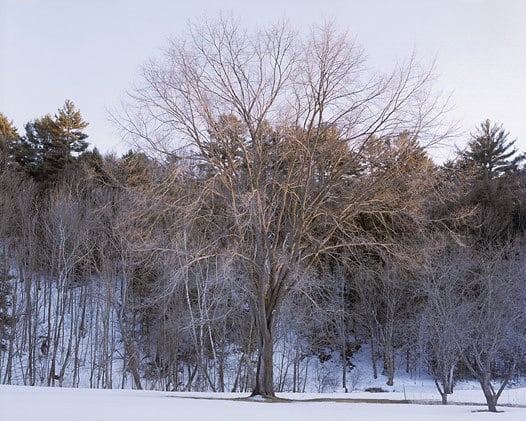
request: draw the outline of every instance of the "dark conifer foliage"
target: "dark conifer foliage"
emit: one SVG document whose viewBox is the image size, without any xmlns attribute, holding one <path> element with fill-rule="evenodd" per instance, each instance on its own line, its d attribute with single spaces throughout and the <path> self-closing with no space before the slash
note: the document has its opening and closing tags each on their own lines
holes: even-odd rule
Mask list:
<svg viewBox="0 0 526 421">
<path fill-rule="evenodd" d="M 509 140 L 510 134 L 499 124 L 493 123 L 488 119 L 481 123 L 478 130 L 474 133 L 466 151 L 460 153 L 454 169 L 459 176 L 460 185 L 464 186 L 464 199 L 458 202 L 473 209 L 468 228 L 473 240 L 480 246 L 484 247 L 506 242 L 523 229 L 523 197 L 525 190 L 522 181 L 520 166 L 525 158 L 525 154 L 519 152 L 514 147 L 515 140 Z"/>
<path fill-rule="evenodd" d="M 13 145 L 20 141 L 20 136 L 17 130 L 11 121 L 0 112 L 0 173 L 6 170 L 8 165 L 10 162 Z"/>
<path fill-rule="evenodd" d="M 487 118 L 472 135 L 472 140 L 468 143 L 468 148 L 464 153 L 464 159 L 475 167 L 481 179 L 492 179 L 516 170 L 526 157 L 518 152 L 514 147 L 515 140 L 509 140 L 509 133 L 505 131 L 502 124 L 493 123 Z"/>
<path fill-rule="evenodd" d="M 43 117 L 27 123 L 25 127 L 26 134 L 20 141 L 15 144 L 13 154 L 14 158 L 24 171 L 39 181 L 50 180 L 55 180 L 57 175 L 69 164 L 73 163 L 78 155 L 87 150 L 88 144 L 85 139 L 89 136 L 83 130 L 89 125 L 84 120 L 72 101 L 66 100 L 63 106 L 53 118 L 49 113 Z"/>
</svg>

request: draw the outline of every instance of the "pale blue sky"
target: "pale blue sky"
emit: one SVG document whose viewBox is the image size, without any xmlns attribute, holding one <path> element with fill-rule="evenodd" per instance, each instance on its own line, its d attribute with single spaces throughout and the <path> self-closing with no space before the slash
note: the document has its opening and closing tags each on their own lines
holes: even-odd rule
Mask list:
<svg viewBox="0 0 526 421">
<path fill-rule="evenodd" d="M 323 19 L 334 19 L 338 25 L 349 28 L 364 48 L 374 66 L 388 70 L 394 60 L 406 58 L 415 48 L 419 57 L 429 61 L 437 56 L 438 89 L 452 92 L 455 109 L 451 117 L 458 120 L 467 133 L 486 117 L 501 122 L 511 133 L 520 149 L 526 150 L 526 1 L 522 0 L 288 0 L 249 1 L 245 0 L 197 0 L 179 1 L 157 0 L 0 0 L 0 111 L 15 122 L 21 131 L 23 123 L 49 112 L 54 113 L 67 97 L 75 102 L 90 125 L 87 130 L 90 142 L 102 151 L 124 152 L 128 147 L 122 144 L 107 118 L 107 109 L 117 106 L 124 92 L 138 78 L 138 68 L 148 57 L 156 55 L 170 37 L 184 32 L 186 20 L 207 14 L 212 16 L 220 10 L 231 11 L 250 26 L 286 18 L 295 26 L 301 28 Z"/>
</svg>

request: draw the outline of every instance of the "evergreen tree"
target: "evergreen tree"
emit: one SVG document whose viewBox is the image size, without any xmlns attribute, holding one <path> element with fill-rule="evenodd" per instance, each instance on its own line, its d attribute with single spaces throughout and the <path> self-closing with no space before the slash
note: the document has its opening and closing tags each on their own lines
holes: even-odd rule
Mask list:
<svg viewBox="0 0 526 421">
<path fill-rule="evenodd" d="M 25 125 L 25 135 L 15 147 L 14 154 L 16 161 L 22 168 L 27 173 L 36 178 L 45 177 L 49 171 L 47 168 L 52 160 L 56 148 L 54 148 L 54 140 L 56 133 L 56 126 L 50 114 L 30 122 Z"/>
<path fill-rule="evenodd" d="M 75 161 L 78 155 L 86 150 L 88 144 L 85 140 L 88 136 L 83 130 L 89 124 L 83 120 L 79 110 L 76 110 L 73 101 L 66 100 L 64 105 L 54 117 L 48 114 L 41 118 L 28 123 L 25 125 L 26 136 L 17 143 L 14 152 L 14 156 L 16 160 L 26 172 L 40 181 L 52 179 L 62 172 L 67 165 Z"/>
<path fill-rule="evenodd" d="M 513 146 L 516 140 L 508 140 L 509 133 L 504 130 L 502 125 L 493 123 L 488 119 L 481 123 L 476 133 L 472 134 L 472 139 L 468 145 L 468 149 L 464 152 L 463 157 L 468 163 L 472 164 L 483 179 L 493 179 L 505 174 L 516 170 L 521 162 L 526 158 L 524 154 L 518 154 L 516 149 Z"/>
<path fill-rule="evenodd" d="M 14 144 L 20 141 L 20 136 L 17 131 L 12 122 L 7 119 L 1 112 L 0 115 L 0 172 L 4 172 L 7 167 L 10 160 L 11 152 Z"/>
<path fill-rule="evenodd" d="M 455 167 L 455 172 L 460 175 L 460 190 L 468 189 L 459 201 L 462 207 L 472 210 L 470 218 L 465 219 L 469 226 L 468 231 L 477 245 L 485 247 L 506 241 L 522 230 L 521 213 L 521 201 L 516 199 L 522 196 L 521 184 L 513 181 L 521 180 L 519 168 L 526 156 L 519 153 L 514 147 L 515 140 L 509 140 L 509 133 L 504 130 L 502 125 L 485 120 L 474 133 L 466 151 L 461 153 Z"/>
<path fill-rule="evenodd" d="M 70 155 L 73 153 L 78 154 L 84 152 L 87 148 L 89 143 L 84 140 L 89 136 L 82 131 L 88 126 L 88 123 L 83 120 L 79 110 L 76 110 L 74 103 L 70 100 L 66 100 L 63 107 L 58 110 L 58 115 L 55 115 L 55 121 L 57 132 L 57 142 L 65 147 Z"/>
</svg>

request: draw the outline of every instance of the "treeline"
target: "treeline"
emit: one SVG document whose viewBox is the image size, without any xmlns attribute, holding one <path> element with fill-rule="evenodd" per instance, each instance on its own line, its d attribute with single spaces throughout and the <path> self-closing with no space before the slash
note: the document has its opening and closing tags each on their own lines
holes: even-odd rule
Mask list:
<svg viewBox="0 0 526 421">
<path fill-rule="evenodd" d="M 392 386 L 397 370 L 427 370 L 434 378 L 445 403 L 459 377 L 477 378 L 493 411 L 503 386 L 525 370 L 526 332 L 526 277 L 523 241 L 526 224 L 524 156 L 517 153 L 502 126 L 484 120 L 454 160 L 438 166 L 423 148 L 423 139 L 437 139 L 434 125 L 442 112 L 426 88 L 430 73 L 416 73 L 412 64 L 370 84 L 354 86 L 361 63 L 353 46 L 329 30 L 318 32 L 304 47 L 289 53 L 299 41 L 282 26 L 248 39 L 227 21 L 201 28 L 194 51 L 173 44 L 164 63 L 151 62 L 144 70 L 145 84 L 132 96 L 138 107 L 128 109 L 123 118 L 125 132 L 149 146 L 118 158 L 87 151 L 85 122 L 70 100 L 56 113 L 30 122 L 21 136 L 5 116 L 0 116 L 0 145 L 2 154 L 0 239 L 2 248 L 0 309 L 2 382 L 74 386 L 156 388 L 167 390 L 247 391 L 269 397 L 277 390 L 303 391 L 310 372 L 329 360 L 341 367 L 341 385 L 346 391 L 352 382 L 353 354 L 367 345 L 374 376 L 384 373 Z M 168 148 L 165 139 L 187 143 L 180 149 Z"/>
<path fill-rule="evenodd" d="M 41 152 L 39 160 L 22 158 L 19 151 L 29 143 L 2 117 L 3 166 L 1 175 L 2 301 L 2 379 L 3 383 L 86 385 L 93 387 L 144 387 L 145 382 L 158 388 L 182 390 L 252 390 L 257 347 L 243 265 L 235 261 L 236 247 L 224 234 L 225 214 L 212 196 L 201 202 L 215 169 L 186 162 L 160 163 L 141 153 L 129 153 L 118 159 L 62 146 L 63 136 L 45 136 L 49 148 L 66 152 L 58 159 Z M 486 120 L 457 160 L 436 166 L 419 145 L 403 136 L 390 141 L 375 141 L 359 163 L 351 159 L 355 172 L 345 181 L 354 189 L 367 190 L 378 214 L 356 211 L 353 222 L 361 237 L 351 246 L 321 254 L 310 267 L 301 269 L 276 322 L 274 345 L 281 358 L 277 390 L 302 390 L 309 360 L 339 359 L 345 389 L 354 351 L 368 344 L 374 373 L 384 372 L 392 385 L 401 354 L 409 373 L 426 366 L 447 396 L 459 376 L 507 377 L 524 370 L 524 254 L 521 243 L 526 222 L 525 174 L 502 129 Z M 71 102 L 66 102 L 65 109 L 76 115 L 77 123 L 64 130 L 83 140 L 85 124 Z M 377 170 L 382 172 L 384 186 L 371 192 Z M 279 165 L 284 153 L 264 165 Z M 42 124 L 38 119 L 26 127 L 30 130 Z M 43 149 L 36 141 L 31 148 Z M 197 222 L 189 226 L 188 217 Z"/>
</svg>

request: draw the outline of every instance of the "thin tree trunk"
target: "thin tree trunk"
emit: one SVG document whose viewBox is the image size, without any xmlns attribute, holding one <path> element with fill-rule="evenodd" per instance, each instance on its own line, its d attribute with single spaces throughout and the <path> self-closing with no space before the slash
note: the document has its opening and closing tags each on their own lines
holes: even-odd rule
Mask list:
<svg viewBox="0 0 526 421">
<path fill-rule="evenodd" d="M 86 328 L 85 323 L 86 318 L 87 296 L 86 288 L 83 286 L 80 290 L 80 295 L 79 299 L 81 308 L 81 316 L 78 328 L 75 342 L 74 353 L 73 377 L 72 386 L 78 388 L 80 380 L 80 346 L 81 340 Z"/>
<path fill-rule="evenodd" d="M 375 340 L 372 328 L 369 328 L 370 332 L 370 340 L 371 338 L 370 345 L 370 349 L 371 361 L 373 373 L 373 378 L 376 379 L 378 378 L 378 373 L 376 357 L 376 353 Z"/>
<path fill-rule="evenodd" d="M 14 283 L 13 287 L 12 296 L 12 303 L 10 319 L 9 346 L 8 346 L 6 367 L 4 376 L 3 383 L 7 384 L 11 384 L 12 378 L 12 373 L 14 354 L 14 348 L 16 337 L 17 318 L 16 317 L 18 290 L 18 283 Z"/>
<path fill-rule="evenodd" d="M 244 357 L 245 357 L 245 353 L 243 352 L 239 360 L 238 366 L 235 377 L 233 386 L 231 390 L 231 392 L 236 392 L 238 387 L 239 381 L 241 377 L 241 373 L 243 365 Z"/>
<path fill-rule="evenodd" d="M 35 339 L 33 329 L 32 319 L 33 315 L 31 297 L 31 280 L 29 276 L 25 276 L 24 283 L 25 283 L 26 303 L 25 314 L 27 335 L 28 347 L 28 359 L 27 378 L 30 386 L 35 386 L 35 345 L 34 343 Z"/>
</svg>

